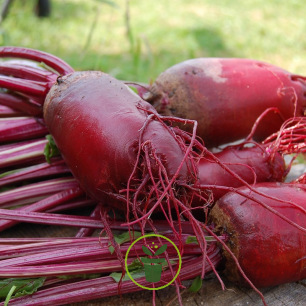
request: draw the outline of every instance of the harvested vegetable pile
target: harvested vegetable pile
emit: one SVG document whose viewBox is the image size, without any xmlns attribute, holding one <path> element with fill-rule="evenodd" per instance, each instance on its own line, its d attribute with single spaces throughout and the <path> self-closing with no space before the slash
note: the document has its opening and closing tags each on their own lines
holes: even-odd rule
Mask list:
<svg viewBox="0 0 306 306">
<path fill-rule="evenodd" d="M 219 273 L 223 266 L 230 280 L 252 287 L 265 300 L 258 288 L 304 279 L 306 189 L 303 175 L 297 182 L 283 183 L 294 160 L 306 152 L 305 77 L 291 76 L 280 68 L 256 63 L 254 70 L 263 69 L 266 74 L 245 75 L 236 71 L 248 69 L 255 62 L 243 60 L 224 60 L 228 82 L 222 81 L 223 61 L 206 60 L 205 77 L 194 81 L 183 68 L 181 75 L 189 78 L 185 88 L 187 96 L 170 93 L 172 103 L 188 108 L 188 97 L 197 96 L 196 105 L 205 95 L 191 84 L 205 88 L 206 77 L 214 80 L 206 85 L 216 103 L 208 102 L 216 114 L 223 113 L 222 118 L 199 106 L 194 106 L 201 120 L 186 112 L 183 118 L 159 114 L 161 104 L 169 105 L 163 88 L 159 94 L 157 87 L 172 86 L 172 77 L 159 78 L 153 86 L 136 94 L 124 83 L 104 73 L 95 71 L 74 72 L 70 66 L 55 56 L 36 50 L 14 47 L 1 47 L 0 56 L 9 59 L 0 63 L 0 131 L 0 185 L 3 189 L 0 195 L 0 231 L 5 230 L 21 222 L 79 227 L 76 237 L 8 238 L 1 240 L 0 278 L 7 289 L 3 295 L 11 305 L 60 305 L 138 291 L 152 285 L 145 277 L 142 257 L 146 254 L 152 259 L 154 252 L 136 245 L 130 251 L 129 247 L 135 239 L 151 233 L 156 237 L 145 240 L 147 244 L 162 244 L 159 234 L 174 242 L 178 249 L 180 261 L 172 244 L 165 243 L 163 278 L 153 284 L 156 289 L 173 280 L 179 303 L 182 304 L 180 293 L 184 280 L 203 278 L 210 272 L 215 273 L 224 289 L 224 285 Z M 229 100 L 236 100 L 230 108 L 239 115 L 223 112 L 229 106 L 218 93 L 220 83 L 228 90 L 223 92 Z M 216 153 L 211 146 L 245 137 L 239 144 L 228 146 Z M 255 100 L 247 95 L 245 88 L 249 84 L 263 95 Z M 86 207 L 93 207 L 90 216 L 75 215 L 77 210 Z M 242 99 L 252 116 L 241 116 L 244 110 L 239 109 Z M 193 66 L 198 73 L 202 68 L 203 60 L 195 60 Z M 262 87 L 262 78 L 273 73 L 273 78 Z M 131 269 L 139 286 L 126 274 Z M 291 156 L 291 163 L 285 164 L 284 155 Z M 279 115 L 276 121 L 270 115 L 272 111 Z M 273 263 L 267 253 L 273 249 Z M 274 123 L 265 128 L 267 118 Z M 288 236 L 293 240 L 288 245 Z M 205 125 L 206 132 L 201 134 Z"/>
</svg>

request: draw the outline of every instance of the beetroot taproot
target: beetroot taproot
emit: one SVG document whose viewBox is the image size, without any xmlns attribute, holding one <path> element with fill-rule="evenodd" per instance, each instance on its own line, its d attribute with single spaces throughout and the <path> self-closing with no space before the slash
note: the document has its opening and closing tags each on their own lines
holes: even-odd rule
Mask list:
<svg viewBox="0 0 306 306">
<path fill-rule="evenodd" d="M 252 192 L 246 187 L 242 187 L 237 190 L 240 194 L 236 192 L 228 193 L 217 202 L 210 214 L 211 220 L 216 226 L 215 230 L 219 233 L 226 233 L 229 237 L 227 245 L 237 258 L 240 265 L 245 274 L 256 287 L 266 287 L 299 280 L 306 277 L 305 261 L 306 247 L 306 185 L 301 184 L 271 183 L 261 183 L 256 185 L 255 190 L 265 195 L 265 196 Z M 223 254 L 226 260 L 226 274 L 231 281 L 242 284 L 246 284 L 245 279 L 238 270 L 237 266 L 228 252 L 224 250 Z M 258 202 L 263 202 L 283 216 L 285 216 L 297 225 L 290 224 L 264 207 Z M 268 197 L 278 198 L 278 201 Z"/>
<path fill-rule="evenodd" d="M 175 65 L 160 74 L 144 96 L 162 115 L 198 120 L 198 134 L 204 141 L 207 147 L 216 146 L 246 137 L 250 131 L 257 118 L 268 108 L 277 108 L 278 112 L 271 112 L 264 117 L 258 127 L 254 136 L 256 141 L 260 141 L 278 130 L 283 122 L 287 119 L 294 116 L 304 116 L 306 107 L 306 82 L 304 76 L 295 75 L 283 69 L 270 64 L 255 60 L 236 58 L 198 58 L 185 61 Z M 180 124 L 180 128 L 188 130 L 188 126 Z"/>
</svg>

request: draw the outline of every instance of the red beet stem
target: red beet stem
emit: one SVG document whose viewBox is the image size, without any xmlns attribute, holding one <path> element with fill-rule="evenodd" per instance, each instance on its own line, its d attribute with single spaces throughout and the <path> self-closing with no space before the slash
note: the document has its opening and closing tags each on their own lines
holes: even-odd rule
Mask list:
<svg viewBox="0 0 306 306">
<path fill-rule="evenodd" d="M 29 80 L 43 82 L 55 82 L 58 76 L 54 73 L 49 71 L 20 64 L 5 62 L 1 63 L 0 64 L 0 74 Z"/>
<path fill-rule="evenodd" d="M 18 111 L 20 111 L 24 113 L 29 115 L 36 116 L 42 114 L 42 110 L 40 105 L 23 96 L 15 94 L 6 93 L 0 92 L 0 104 L 3 105 L 10 107 Z"/>
<path fill-rule="evenodd" d="M 29 163 L 34 161 L 41 162 L 45 161 L 44 152 L 45 145 L 47 144 L 48 140 L 44 138 L 39 139 L 27 141 L 17 143 L 0 146 L 0 168 L 3 168 L 14 165 L 15 166 L 23 164 L 29 165 Z"/>
<path fill-rule="evenodd" d="M 0 187 L 6 185 L 14 183 L 23 181 L 24 180 L 41 178 L 49 176 L 57 175 L 66 173 L 70 173 L 70 170 L 62 159 L 58 158 L 53 160 L 51 164 L 46 162 L 39 164 L 19 169 L 10 170 L 10 171 L 0 174 Z"/>
<path fill-rule="evenodd" d="M 77 238 L 87 237 L 92 235 L 94 233 L 94 229 L 93 228 L 89 228 L 83 227 L 82 229 L 81 227 L 75 236 Z M 97 204 L 93 210 L 90 215 L 90 217 L 96 220 L 99 220 L 101 215 L 101 210 L 102 208 L 100 204 Z"/>
<path fill-rule="evenodd" d="M 39 138 L 49 133 L 44 123 L 43 119 L 30 117 L 17 117 L 13 118 L 0 118 L 0 142 L 22 141 L 26 139 Z"/>
<path fill-rule="evenodd" d="M 29 238 L 31 237 L 23 238 L 0 238 L 0 256 L 1 260 L 13 258 L 17 258 L 21 256 L 35 255 L 36 254 L 45 252 L 58 250 L 72 248 L 81 248 L 88 247 L 94 245 L 102 245 L 107 244 L 108 246 L 108 241 L 107 237 L 88 237 L 84 238 L 66 237 L 41 237 Z M 100 248 L 101 251 L 104 248 Z"/>
<path fill-rule="evenodd" d="M 41 62 L 53 69 L 60 74 L 63 75 L 70 73 L 74 71 L 67 63 L 55 56 L 44 52 L 32 49 L 27 48 L 10 46 L 5 46 L 7 47 L 1 47 L 0 50 L 0 57 L 9 57 L 25 59 L 32 60 L 37 62 Z"/>
<path fill-rule="evenodd" d="M 61 305 L 63 304 L 101 298 L 111 296 L 118 295 L 118 284 L 111 277 L 107 276 L 108 277 L 97 278 L 93 280 L 88 280 L 52 288 L 39 291 L 31 296 L 27 296 L 10 300 L 11 305 L 41 305 L 47 303 L 54 305 Z M 181 281 L 183 280 L 192 279 L 198 276 L 204 259 L 201 256 L 194 259 L 186 260 L 183 262 L 179 277 Z M 120 293 L 122 294 L 134 292 L 142 290 L 139 286 L 135 285 L 132 281 L 123 281 L 120 287 Z M 211 246 L 209 251 L 211 262 L 216 265 L 221 261 L 220 250 L 215 245 L 211 245 Z M 156 283 L 156 287 L 164 285 L 164 281 L 169 281 L 174 277 L 169 269 L 163 276 L 163 281 Z M 153 284 L 146 282 L 144 277 L 136 279 L 138 283 L 144 286 L 150 286 Z M 207 273 L 211 271 L 212 267 L 207 264 L 206 269 Z"/>
<path fill-rule="evenodd" d="M 52 195 L 57 192 L 70 188 L 75 188 L 73 187 L 79 186 L 77 182 L 74 178 L 70 177 L 66 177 L 62 178 L 52 179 L 45 181 L 41 181 L 37 183 L 34 183 L 19 187 L 0 193 L 0 207 L 11 207 L 19 205 L 24 205 L 35 202 L 36 199 L 40 199 L 47 196 Z"/>
<path fill-rule="evenodd" d="M 20 79 L 6 76 L 0 75 L 0 87 L 19 92 L 26 95 L 40 97 L 45 97 L 48 92 L 48 88 L 47 83 L 43 82 L 33 81 Z"/>
<path fill-rule="evenodd" d="M 102 265 L 104 260 L 114 259 L 118 260 L 115 254 L 110 252 L 108 238 L 103 239 L 79 242 L 78 241 L 69 243 L 65 242 L 54 244 L 42 242 L 43 243 L 33 243 L 33 245 L 7 246 L 0 254 L 1 259 L 0 262 L 0 271 L 8 267 L 20 267 L 49 265 L 60 264 L 69 264 L 72 262 L 78 262 L 82 263 L 84 261 L 100 262 Z M 195 244 L 188 245 L 185 245 L 183 257 L 200 255 L 201 251 L 199 247 Z M 171 243 L 166 243 L 167 247 L 167 253 L 173 257 L 177 258 L 177 252 Z M 137 256 L 142 250 L 141 245 L 137 245 L 128 253 L 132 257 Z M 130 243 L 124 243 L 121 247 L 124 256 L 130 247 Z M 42 277 L 44 274 L 44 267 L 33 272 L 39 272 Z M 19 277 L 15 271 L 10 272 L 14 273 L 14 277 Z M 153 243 L 160 243 L 157 239 Z M 174 239 L 173 243 L 178 243 L 178 241 Z M 38 275 L 27 275 L 32 277 Z M 173 239 L 172 234 L 171 237 Z"/>
<path fill-rule="evenodd" d="M 92 218 L 86 217 L 75 216 L 59 214 L 44 213 L 34 212 L 24 212 L 15 210 L 5 209 L 0 209 L 0 218 L 10 220 L 15 220 L 21 222 L 26 222 L 42 224 L 61 225 L 65 226 L 80 227 L 87 227 L 100 229 L 103 228 L 101 221 L 92 220 Z M 113 229 L 122 229 L 122 228 L 126 229 L 126 227 L 121 227 L 121 223 L 117 222 Z"/>
<path fill-rule="evenodd" d="M 80 274 L 87 273 L 85 274 L 94 273 L 104 273 L 116 271 L 120 270 L 120 265 L 118 259 L 113 259 L 111 260 L 106 260 L 98 262 L 92 262 L 88 261 L 73 263 L 58 264 L 35 266 L 7 267 L 0 268 L 1 277 L 9 278 L 22 277 L 37 277 L 54 276 L 67 275 Z"/>
<path fill-rule="evenodd" d="M 35 212 L 44 211 L 56 206 L 60 204 L 73 199 L 84 194 L 83 190 L 78 186 L 77 182 L 75 182 L 75 186 L 57 193 L 46 198 L 33 204 L 17 208 L 17 210 L 27 212 Z M 19 222 L 15 221 L 5 220 L 0 220 L 0 231 L 2 231 L 17 224 Z M 57 190 L 60 188 L 56 188 Z"/>
<path fill-rule="evenodd" d="M 24 212 L 15 210 L 5 209 L 0 209 L 0 218 L 8 220 L 14 220 L 22 222 L 27 222 L 40 224 L 59 225 L 77 227 L 85 227 L 98 229 L 102 229 L 103 225 L 101 221 L 95 220 L 89 217 L 84 217 L 72 215 L 56 214 L 51 213 L 33 212 Z M 156 220 L 153 224 L 161 231 L 173 231 L 169 225 L 167 221 L 160 221 Z M 123 225 L 121 221 L 110 221 L 110 227 L 115 230 L 126 230 L 130 227 Z M 181 229 L 186 233 L 194 234 L 192 225 L 189 221 L 180 222 Z M 145 231 L 152 231 L 151 226 L 146 225 L 144 228 Z M 134 230 L 139 230 L 144 227 L 138 225 L 134 225 Z M 177 228 L 179 223 L 174 222 L 173 226 Z"/>
<path fill-rule="evenodd" d="M 61 204 L 53 208 L 46 210 L 46 212 L 51 213 L 56 213 L 64 211 L 73 210 L 81 208 L 95 206 L 96 204 L 96 202 L 95 201 L 90 199 L 85 198 L 79 200 Z"/>
<path fill-rule="evenodd" d="M 10 107 L 4 105 L 0 105 L 0 118 L 13 117 L 19 116 L 23 116 L 25 114 L 21 112 Z"/>
</svg>

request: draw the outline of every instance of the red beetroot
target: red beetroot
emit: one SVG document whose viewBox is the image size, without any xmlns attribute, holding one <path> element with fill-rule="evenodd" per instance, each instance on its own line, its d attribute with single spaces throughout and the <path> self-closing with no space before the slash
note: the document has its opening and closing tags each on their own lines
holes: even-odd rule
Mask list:
<svg viewBox="0 0 306 306">
<path fill-rule="evenodd" d="M 228 192 L 228 189 L 222 189 L 222 186 L 227 187 L 239 187 L 243 185 L 241 179 L 250 184 L 261 182 L 275 181 L 282 182 L 287 174 L 284 160 L 281 154 L 277 152 L 272 155 L 265 147 L 258 144 L 259 145 L 252 147 L 234 146 L 226 147 L 223 151 L 214 154 L 214 157 L 218 158 L 221 164 L 218 164 L 211 156 L 201 158 L 198 164 L 198 172 L 199 178 L 198 183 L 204 187 L 210 185 L 209 189 L 212 190 L 214 199 L 215 201 Z M 241 178 L 239 179 L 235 177 L 224 169 L 224 165 Z"/>
<path fill-rule="evenodd" d="M 188 161 L 183 159 L 188 147 L 177 140 L 175 130 L 164 124 L 152 106 L 141 99 L 123 83 L 101 72 L 77 72 L 58 79 L 58 83 L 54 85 L 47 96 L 44 106 L 44 119 L 58 147 L 71 170 L 82 186 L 93 198 L 100 200 L 108 195 L 116 199 L 120 197 L 119 193 L 120 189 L 127 189 L 127 197 L 133 193 L 136 198 L 130 199 L 134 206 L 134 211 L 142 201 L 143 208 L 154 203 L 158 197 L 164 198 L 171 188 L 167 187 L 172 179 L 177 184 L 175 193 L 180 194 L 179 182 L 189 183 L 195 179 L 190 163 L 192 156 L 188 153 Z M 127 205 L 123 204 L 117 208 L 125 210 Z"/>
<path fill-rule="evenodd" d="M 215 201 L 216 200 L 230 190 L 247 184 L 252 185 L 259 182 L 264 182 L 275 181 L 282 182 L 290 170 L 292 163 L 297 155 L 306 152 L 306 117 L 295 117 L 285 121 L 279 131 L 271 135 L 261 143 L 257 143 L 253 141 L 246 141 L 238 145 L 229 146 L 218 153 L 212 154 L 208 151 L 205 152 L 203 157 L 199 160 L 198 167 L 198 183 L 202 190 L 211 190 Z M 295 154 L 288 166 L 285 165 L 284 155 Z M 302 182 L 301 178 L 298 182 Z"/>
<path fill-rule="evenodd" d="M 215 224 L 217 233 L 226 233 L 229 237 L 228 246 L 235 255 L 247 277 L 259 288 L 300 280 L 306 277 L 305 263 L 306 245 L 306 212 L 306 185 L 300 184 L 272 183 L 263 183 L 256 185 L 255 190 L 265 195 L 265 197 L 254 193 L 244 186 L 236 190 L 247 195 L 247 197 L 241 195 L 236 192 L 228 193 L 217 202 L 211 212 L 211 221 Z M 226 274 L 231 281 L 245 284 L 245 279 L 239 272 L 236 265 L 228 252 L 224 251 L 224 255 L 226 259 Z M 257 201 L 262 202 L 301 227 L 299 228 L 290 224 L 261 205 Z M 280 199 L 278 201 L 267 197 L 274 197 Z"/>
<path fill-rule="evenodd" d="M 269 108 L 278 107 L 279 113 L 270 113 L 263 119 L 256 132 L 255 139 L 259 142 L 279 129 L 284 120 L 294 116 L 304 116 L 306 107 L 306 86 L 305 77 L 292 74 L 287 71 L 275 66 L 255 60 L 235 58 L 198 58 L 185 61 L 171 67 L 159 75 L 150 89 L 151 94 L 143 94 L 161 114 L 196 120 L 199 124 L 197 133 L 204 141 L 207 147 L 216 146 L 243 138 L 247 136 L 259 115 Z M 180 125 L 184 130 L 189 126 Z"/>
</svg>

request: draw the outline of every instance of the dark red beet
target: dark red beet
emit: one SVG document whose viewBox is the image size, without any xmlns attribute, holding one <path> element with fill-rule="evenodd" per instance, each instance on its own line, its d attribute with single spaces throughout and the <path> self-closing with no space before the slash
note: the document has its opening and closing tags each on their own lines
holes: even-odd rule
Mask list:
<svg viewBox="0 0 306 306">
<path fill-rule="evenodd" d="M 119 198 L 119 190 L 128 188 L 133 193 L 147 206 L 150 201 L 150 192 L 156 196 L 157 189 L 167 188 L 158 183 L 161 179 L 166 186 L 172 178 L 178 174 L 175 180 L 187 183 L 194 179 L 193 174 L 187 166 L 188 162 L 183 162 L 184 152 L 177 139 L 173 130 L 159 120 L 158 115 L 152 106 L 141 99 L 123 83 L 101 72 L 78 72 L 60 78 L 50 91 L 44 105 L 44 118 L 49 130 L 69 167 L 82 186 L 94 199 L 101 200 L 107 195 Z M 151 186 L 149 190 L 145 189 L 141 190 L 143 181 L 156 179 L 156 186 Z M 123 203 L 119 208 L 125 210 L 127 205 Z"/>
<path fill-rule="evenodd" d="M 161 114 L 165 115 L 197 120 L 199 125 L 197 133 L 204 140 L 206 147 L 211 147 L 241 139 L 247 136 L 259 115 L 269 108 L 275 107 L 279 108 L 279 113 L 269 113 L 258 127 L 254 139 L 261 141 L 272 133 L 277 131 L 285 120 L 294 116 L 304 116 L 306 107 L 306 86 L 305 77 L 292 74 L 287 71 L 275 66 L 255 60 L 235 58 L 198 58 L 185 61 L 171 67 L 159 75 L 149 90 L 154 94 L 147 94 L 147 99 Z M 188 126 L 180 125 L 181 129 L 188 129 Z"/>
<path fill-rule="evenodd" d="M 231 146 L 226 148 L 222 151 L 213 155 L 218 158 L 222 164 L 219 164 L 209 156 L 201 158 L 198 165 L 198 172 L 199 178 L 198 183 L 203 186 L 207 185 L 216 186 L 216 188 L 211 187 L 205 189 L 209 189 L 213 191 L 214 200 L 216 200 L 228 192 L 228 189 L 222 189 L 222 186 L 229 187 L 239 187 L 243 185 L 243 183 L 225 170 L 223 166 L 225 165 L 232 171 L 247 183 L 251 184 L 261 182 L 276 181 L 281 182 L 285 179 L 286 171 L 285 162 L 281 154 L 277 153 L 273 154 L 267 151 L 265 147 L 258 144 L 257 146 L 251 147 L 245 147 Z"/>
<path fill-rule="evenodd" d="M 305 261 L 306 247 L 306 212 L 306 185 L 300 184 L 272 183 L 263 183 L 256 185 L 255 190 L 264 194 L 269 197 L 281 199 L 277 201 L 254 193 L 244 186 L 236 190 L 256 199 L 254 200 L 249 199 L 236 193 L 228 193 L 217 202 L 211 212 L 211 220 L 216 226 L 216 232 L 228 233 L 229 237 L 228 246 L 237 258 L 243 271 L 256 287 L 266 287 L 299 280 L 306 277 Z M 231 281 L 245 284 L 245 280 L 239 272 L 230 255 L 224 250 L 224 255 L 226 259 L 226 274 Z M 261 201 L 299 226 L 300 228 L 289 223 L 258 203 L 256 201 Z"/>
</svg>

